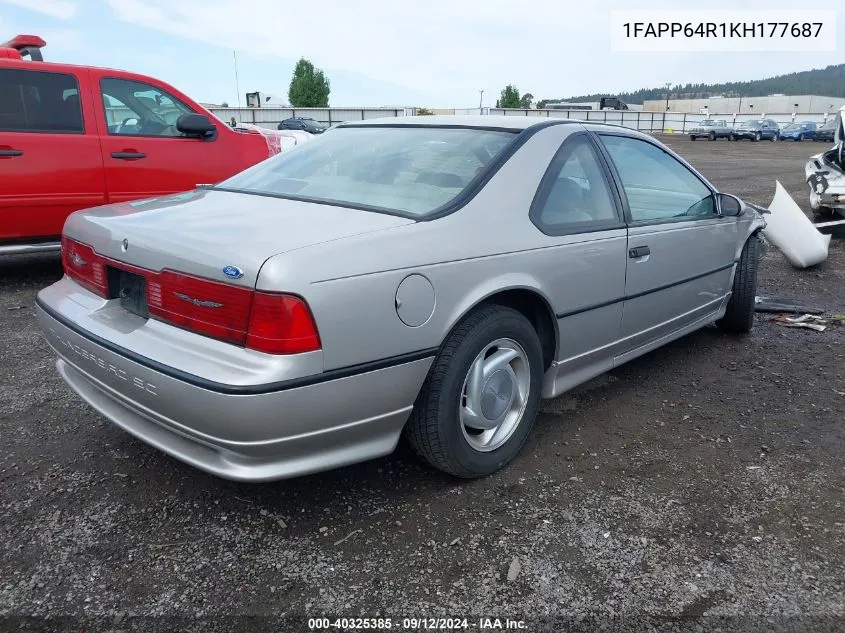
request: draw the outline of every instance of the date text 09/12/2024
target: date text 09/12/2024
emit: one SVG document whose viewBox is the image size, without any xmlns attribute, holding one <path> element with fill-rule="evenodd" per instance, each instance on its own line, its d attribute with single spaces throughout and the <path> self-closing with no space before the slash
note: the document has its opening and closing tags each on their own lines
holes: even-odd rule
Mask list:
<svg viewBox="0 0 845 633">
<path fill-rule="evenodd" d="M 460 618 L 404 618 L 400 619 L 384 618 L 309 618 L 307 627 L 311 630 L 488 630 L 526 630 L 528 625 L 522 620 L 506 618 L 483 617 L 478 619 Z"/>
</svg>

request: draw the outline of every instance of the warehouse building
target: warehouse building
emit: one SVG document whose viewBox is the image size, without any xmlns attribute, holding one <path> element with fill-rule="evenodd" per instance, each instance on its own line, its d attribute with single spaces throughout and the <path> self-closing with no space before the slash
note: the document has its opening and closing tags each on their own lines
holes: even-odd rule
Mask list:
<svg viewBox="0 0 845 633">
<path fill-rule="evenodd" d="M 668 99 L 668 110 L 671 112 L 722 115 L 737 114 L 789 114 L 793 113 L 834 114 L 845 104 L 845 99 L 814 95 L 772 95 L 761 97 L 714 97 L 699 99 Z M 646 100 L 643 105 L 643 111 L 662 112 L 667 111 L 667 100 Z"/>
</svg>

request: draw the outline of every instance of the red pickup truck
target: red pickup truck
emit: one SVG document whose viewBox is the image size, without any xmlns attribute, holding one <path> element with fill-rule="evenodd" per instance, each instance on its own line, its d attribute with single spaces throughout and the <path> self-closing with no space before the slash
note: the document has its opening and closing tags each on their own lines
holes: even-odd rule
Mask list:
<svg viewBox="0 0 845 633">
<path fill-rule="evenodd" d="M 38 36 L 20 35 L 0 45 L 0 254 L 58 250 L 65 218 L 73 211 L 104 204 L 193 190 L 199 184 L 219 182 L 281 151 L 281 138 L 275 133 L 258 129 L 235 130 L 173 87 L 156 79 L 124 71 L 44 62 L 41 51 L 46 43 Z"/>
</svg>

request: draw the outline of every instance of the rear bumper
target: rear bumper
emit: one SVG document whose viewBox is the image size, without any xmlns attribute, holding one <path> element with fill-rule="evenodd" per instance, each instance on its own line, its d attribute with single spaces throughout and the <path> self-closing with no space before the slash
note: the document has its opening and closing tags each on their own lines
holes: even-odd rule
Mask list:
<svg viewBox="0 0 845 633">
<path fill-rule="evenodd" d="M 134 360 L 134 353 L 121 354 L 119 350 L 94 340 L 40 300 L 35 313 L 46 339 L 59 356 L 57 368 L 64 381 L 90 405 L 122 429 L 175 458 L 217 476 L 233 480 L 259 482 L 304 475 L 382 456 L 393 451 L 432 361 L 432 356 L 333 379 L 257 393 L 232 393 L 199 386 Z"/>
</svg>

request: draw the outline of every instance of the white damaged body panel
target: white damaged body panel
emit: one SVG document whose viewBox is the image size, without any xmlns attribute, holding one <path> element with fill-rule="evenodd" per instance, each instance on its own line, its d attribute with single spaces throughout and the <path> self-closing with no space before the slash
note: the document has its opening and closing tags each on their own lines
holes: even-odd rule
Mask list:
<svg viewBox="0 0 845 633">
<path fill-rule="evenodd" d="M 776 181 L 776 192 L 769 208 L 770 215 L 766 218 L 766 226 L 763 232 L 766 238 L 780 250 L 792 265 L 798 268 L 804 268 L 818 264 L 827 258 L 831 236 L 822 234 L 813 224 L 780 183 Z"/>
<path fill-rule="evenodd" d="M 836 129 L 834 140 L 834 147 L 820 154 L 812 156 L 805 167 L 805 174 L 810 192 L 810 204 L 812 209 L 821 215 L 830 215 L 837 214 L 845 218 L 845 132 L 843 118 L 845 114 L 845 105 L 837 112 Z"/>
</svg>

